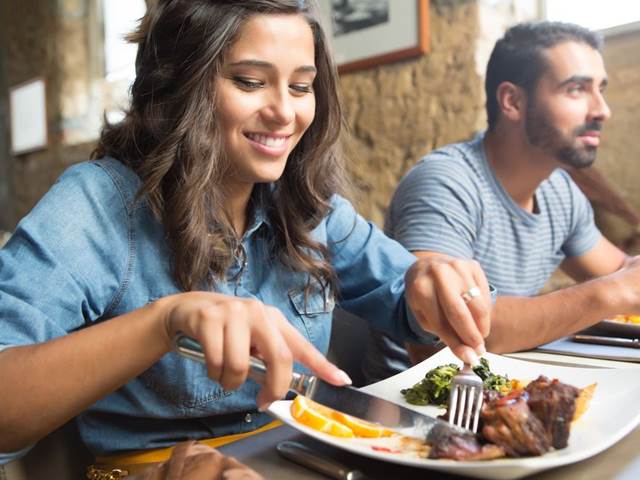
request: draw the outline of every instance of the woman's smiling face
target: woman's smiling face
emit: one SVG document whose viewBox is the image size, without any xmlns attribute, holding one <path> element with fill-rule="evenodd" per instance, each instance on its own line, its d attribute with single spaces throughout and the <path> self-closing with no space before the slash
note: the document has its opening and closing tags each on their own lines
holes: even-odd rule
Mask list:
<svg viewBox="0 0 640 480">
<path fill-rule="evenodd" d="M 315 97 L 312 84 L 316 76 L 314 40 L 312 30 L 303 16 L 295 14 L 261 14 L 251 17 L 243 26 L 239 36 L 226 55 L 221 74 L 216 81 L 216 109 L 223 146 L 232 168 L 225 182 L 227 188 L 245 190 L 257 183 L 275 182 L 282 175 L 288 157 L 312 122 L 315 114 Z"/>
</svg>

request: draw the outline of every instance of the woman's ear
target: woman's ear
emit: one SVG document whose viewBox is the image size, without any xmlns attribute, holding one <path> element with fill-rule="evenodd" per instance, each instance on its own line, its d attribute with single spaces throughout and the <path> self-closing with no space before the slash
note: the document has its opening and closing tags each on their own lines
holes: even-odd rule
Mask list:
<svg viewBox="0 0 640 480">
<path fill-rule="evenodd" d="M 522 88 L 510 82 L 502 82 L 498 87 L 496 93 L 497 102 L 502 116 L 503 116 L 510 121 L 517 122 L 524 118 L 526 110 L 526 94 Z"/>
</svg>

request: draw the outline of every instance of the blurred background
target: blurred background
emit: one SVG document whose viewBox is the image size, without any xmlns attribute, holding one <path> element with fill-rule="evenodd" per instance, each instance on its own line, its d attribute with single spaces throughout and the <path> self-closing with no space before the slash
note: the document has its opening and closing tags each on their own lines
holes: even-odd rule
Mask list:
<svg viewBox="0 0 640 480">
<path fill-rule="evenodd" d="M 609 75 L 609 86 L 606 97 L 614 114 L 606 128 L 595 169 L 575 176 L 596 207 L 598 224 L 613 241 L 632 251 L 635 247 L 640 205 L 640 167 L 640 144 L 637 136 L 640 124 L 640 3 L 621 0 L 406 0 L 326 0 L 324 5 L 335 10 L 333 25 L 344 33 L 347 25 L 365 28 L 387 22 L 390 6 L 421 4 L 427 7 L 426 30 L 429 51 L 409 57 L 358 68 L 341 75 L 342 92 L 351 133 L 348 143 L 349 164 L 357 189 L 355 203 L 362 214 L 381 226 L 393 189 L 407 169 L 433 148 L 472 137 L 485 126 L 483 74 L 491 48 L 507 27 L 519 21 L 544 18 L 574 22 L 603 32 L 605 39 L 604 59 Z M 125 43 L 122 35 L 132 30 L 152 0 L 2 0 L 0 14 L 0 231 L 10 232 L 68 165 L 87 159 L 94 146 L 104 117 L 117 122 L 127 104 L 127 93 L 134 74 L 135 48 Z M 22 124 L 27 130 L 36 124 L 37 111 L 42 110 L 45 141 L 17 150 L 13 144 L 19 120 L 11 120 L 11 101 L 23 109 Z M 35 80 L 45 87 L 40 106 L 20 88 Z"/>
</svg>

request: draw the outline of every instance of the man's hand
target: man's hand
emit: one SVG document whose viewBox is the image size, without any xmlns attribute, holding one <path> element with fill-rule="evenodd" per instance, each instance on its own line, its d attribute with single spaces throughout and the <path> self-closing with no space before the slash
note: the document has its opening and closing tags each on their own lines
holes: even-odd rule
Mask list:
<svg viewBox="0 0 640 480">
<path fill-rule="evenodd" d="M 418 261 L 406 272 L 406 297 L 409 305 L 421 326 L 426 330 L 435 334 L 462 360 L 467 363 L 473 363 L 485 353 L 484 340 L 489 334 L 491 305 L 488 283 L 479 263 L 473 260 L 464 260 L 444 255 L 429 254 L 419 256 Z M 479 290 L 479 295 L 468 295 Z"/>
</svg>

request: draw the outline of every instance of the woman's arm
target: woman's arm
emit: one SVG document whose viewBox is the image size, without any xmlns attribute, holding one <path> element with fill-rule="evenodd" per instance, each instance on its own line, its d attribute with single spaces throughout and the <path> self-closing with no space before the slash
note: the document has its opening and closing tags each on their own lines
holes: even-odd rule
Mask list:
<svg viewBox="0 0 640 480">
<path fill-rule="evenodd" d="M 350 382 L 348 376 L 328 361 L 290 325 L 278 310 L 256 301 L 205 292 L 192 292 L 166 297 L 137 310 L 59 338 L 39 344 L 11 347 L 0 352 L 0 375 L 6 388 L 0 398 L 0 452 L 18 451 L 35 442 L 101 398 L 114 391 L 148 368 L 172 348 L 172 340 L 178 330 L 196 339 L 202 344 L 206 357 L 209 376 L 228 390 L 237 389 L 247 378 L 250 352 L 260 356 L 267 366 L 267 377 L 256 401 L 262 410 L 271 402 L 284 396 L 288 390 L 294 359 L 300 362 L 329 382 L 340 385 Z"/>
</svg>

